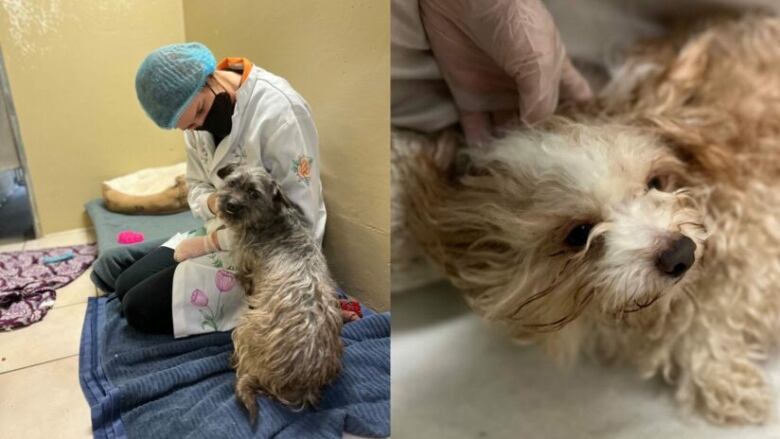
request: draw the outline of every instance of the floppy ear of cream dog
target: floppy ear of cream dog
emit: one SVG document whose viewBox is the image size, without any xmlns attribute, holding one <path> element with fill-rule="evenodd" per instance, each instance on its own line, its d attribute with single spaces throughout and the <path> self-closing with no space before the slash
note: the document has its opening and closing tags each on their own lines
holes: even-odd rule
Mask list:
<svg viewBox="0 0 780 439">
<path fill-rule="evenodd" d="M 567 362 L 584 350 L 634 365 L 644 377 L 659 375 L 675 387 L 677 400 L 717 423 L 762 423 L 770 417 L 773 398 L 758 360 L 766 357 L 780 336 L 780 58 L 780 18 L 755 16 L 703 25 L 694 33 L 640 46 L 616 72 L 613 80 L 594 105 L 555 119 L 538 129 L 512 132 L 486 148 L 462 152 L 467 164 L 454 178 L 421 155 L 396 162 L 394 171 L 404 186 L 405 223 L 427 255 L 465 296 L 472 309 L 487 319 L 498 323 L 519 340 L 540 340 L 551 353 Z M 438 142 L 396 132 L 397 142 Z"/>
</svg>

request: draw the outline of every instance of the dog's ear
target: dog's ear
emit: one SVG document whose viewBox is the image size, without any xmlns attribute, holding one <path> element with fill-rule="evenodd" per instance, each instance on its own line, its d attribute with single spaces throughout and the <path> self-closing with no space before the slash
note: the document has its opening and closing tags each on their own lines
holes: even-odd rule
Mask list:
<svg viewBox="0 0 780 439">
<path fill-rule="evenodd" d="M 301 207 L 293 202 L 284 194 L 277 182 L 273 182 L 272 194 L 273 208 L 278 213 L 282 213 L 286 215 L 295 215 L 311 228 L 311 225 Z"/>
<path fill-rule="evenodd" d="M 278 183 L 274 182 L 272 184 L 272 196 L 273 202 L 275 206 L 279 206 L 290 207 L 292 204 L 289 199 L 285 196 Z"/>
<path fill-rule="evenodd" d="M 677 157 L 688 166 L 690 171 L 698 171 L 710 175 L 719 175 L 724 178 L 733 178 L 734 170 L 732 152 L 728 144 L 739 141 L 740 132 L 732 121 L 717 111 L 698 111 L 693 114 L 680 114 L 679 117 L 655 116 L 647 117 L 645 121 L 664 143 L 672 149 Z"/>
<path fill-rule="evenodd" d="M 220 179 L 225 180 L 228 176 L 234 172 L 237 166 L 234 162 L 225 166 L 217 171 L 217 175 Z"/>
</svg>

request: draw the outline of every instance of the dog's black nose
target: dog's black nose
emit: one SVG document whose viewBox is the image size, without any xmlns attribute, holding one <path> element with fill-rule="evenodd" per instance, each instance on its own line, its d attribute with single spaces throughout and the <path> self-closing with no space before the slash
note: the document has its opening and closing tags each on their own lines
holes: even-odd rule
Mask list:
<svg viewBox="0 0 780 439">
<path fill-rule="evenodd" d="M 235 213 L 239 211 L 241 207 L 239 203 L 236 202 L 231 200 L 232 201 L 228 201 L 225 205 L 225 209 L 227 213 Z"/>
<path fill-rule="evenodd" d="M 682 236 L 671 243 L 667 249 L 661 252 L 656 261 L 656 265 L 661 272 L 669 276 L 678 277 L 687 271 L 693 264 L 695 260 L 695 255 L 696 245 L 689 237 Z"/>
</svg>

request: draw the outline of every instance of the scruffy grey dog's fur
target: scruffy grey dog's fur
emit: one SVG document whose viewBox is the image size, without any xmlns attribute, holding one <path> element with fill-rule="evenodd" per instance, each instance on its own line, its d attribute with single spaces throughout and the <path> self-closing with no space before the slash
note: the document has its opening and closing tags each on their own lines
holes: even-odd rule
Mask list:
<svg viewBox="0 0 780 439">
<path fill-rule="evenodd" d="M 246 407 L 253 423 L 257 415 L 256 397 L 258 393 L 268 395 L 287 405 L 302 407 L 317 404 L 322 387 L 331 382 L 341 371 L 342 343 L 340 337 L 342 322 L 336 289 L 319 246 L 309 231 L 303 213 L 285 197 L 279 186 L 264 169 L 257 167 L 228 167 L 220 171 L 226 185 L 217 194 L 220 215 L 235 236 L 233 255 L 237 268 L 237 277 L 246 291 L 249 308 L 232 334 L 235 350 L 232 361 L 237 373 L 236 394 Z"/>
</svg>

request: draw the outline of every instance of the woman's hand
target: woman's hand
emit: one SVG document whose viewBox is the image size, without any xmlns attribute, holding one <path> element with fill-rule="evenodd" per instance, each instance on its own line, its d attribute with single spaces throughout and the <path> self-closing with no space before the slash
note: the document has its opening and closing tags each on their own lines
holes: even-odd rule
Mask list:
<svg viewBox="0 0 780 439">
<path fill-rule="evenodd" d="M 174 252 L 174 260 L 178 262 L 216 252 L 220 250 L 215 236 L 208 236 L 201 236 L 185 239 L 178 244 Z"/>
<path fill-rule="evenodd" d="M 467 142 L 472 145 L 485 143 L 506 123 L 536 124 L 551 115 L 555 109 L 559 99 L 585 100 L 593 96 L 589 85 L 568 59 L 553 19 L 540 0 L 419 0 L 421 17 L 435 58 L 453 96 Z"/>
</svg>

